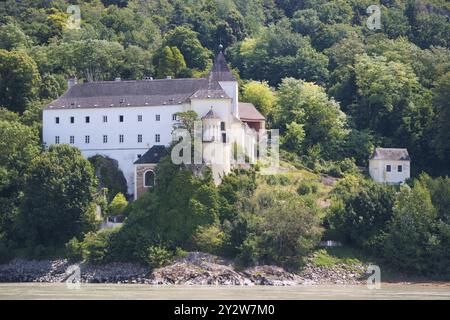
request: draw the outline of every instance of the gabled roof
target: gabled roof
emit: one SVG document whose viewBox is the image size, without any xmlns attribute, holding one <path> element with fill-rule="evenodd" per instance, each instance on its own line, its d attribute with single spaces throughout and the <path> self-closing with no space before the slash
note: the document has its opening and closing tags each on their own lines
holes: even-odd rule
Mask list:
<svg viewBox="0 0 450 320">
<path fill-rule="evenodd" d="M 188 101 L 192 93 L 207 85 L 207 79 L 202 78 L 196 79 L 172 79 L 150 80 L 114 81 L 90 82 L 81 84 L 77 84 L 70 88 L 63 96 L 49 104 L 48 109 L 71 109 L 82 108 L 105 107 L 147 106 L 178 105 Z"/>
<path fill-rule="evenodd" d="M 161 158 L 167 155 L 167 150 L 165 146 L 161 145 L 156 145 L 152 147 L 143 155 L 136 161 L 135 160 L 134 164 L 154 164 L 159 163 Z"/>
<path fill-rule="evenodd" d="M 219 81 L 236 81 L 235 77 L 231 73 L 227 65 L 224 55 L 221 51 L 216 57 L 211 71 L 208 78 L 170 79 L 148 80 L 110 81 L 91 82 L 73 85 L 64 95 L 49 104 L 45 109 L 66 109 L 89 108 L 101 108 L 135 106 L 152 106 L 177 105 L 189 102 L 190 99 L 231 99 L 219 84 Z"/>
<path fill-rule="evenodd" d="M 405 161 L 409 161 L 411 160 L 408 152 L 407 149 L 403 148 L 376 148 L 371 158 L 373 160 L 387 160 L 400 161 L 404 160 Z"/>
<path fill-rule="evenodd" d="M 265 120 L 265 118 L 256 108 L 252 103 L 247 103 L 239 102 L 239 118 L 244 121 L 261 121 Z"/>
</svg>

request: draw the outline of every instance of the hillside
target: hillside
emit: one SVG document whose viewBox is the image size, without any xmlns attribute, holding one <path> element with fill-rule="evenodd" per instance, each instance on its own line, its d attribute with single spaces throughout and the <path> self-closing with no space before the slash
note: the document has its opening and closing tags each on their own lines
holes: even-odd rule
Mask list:
<svg viewBox="0 0 450 320">
<path fill-rule="evenodd" d="M 44 0 L 0 0 L 0 206 L 0 260 L 17 257 L 38 258 L 60 256 L 62 252 L 73 259 L 98 264 L 121 261 L 142 263 L 156 269 L 189 251 L 200 251 L 231 258 L 244 266 L 274 264 L 288 268 L 299 268 L 323 240 L 334 240 L 390 263 L 395 269 L 414 274 L 447 277 L 450 273 L 450 179 L 450 41 L 449 2 L 444 0 L 399 0 L 385 1 L 351 0 L 159 0 L 155 1 L 123 0 L 56 1 Z M 240 102 L 252 102 L 265 117 L 267 128 L 279 129 L 282 166 L 277 175 L 261 175 L 259 164 L 232 173 L 217 187 L 208 174 L 198 176 L 164 158 L 157 168 L 155 187 L 136 202 L 127 203 L 121 170 L 102 164 L 102 158 L 88 162 L 77 148 L 61 144 L 47 148 L 42 145 L 42 109 L 67 91 L 67 79 L 75 77 L 81 82 L 160 78 L 202 78 L 211 70 L 213 56 L 222 49 L 239 85 Z M 401 186 L 378 185 L 363 175 L 374 147 L 407 148 L 411 158 L 412 179 Z M 127 216 L 122 229 L 99 230 L 100 221 L 113 212 Z M 367 13 L 367 7 L 378 5 L 379 13 Z M 102 208 L 104 215 L 99 217 L 97 206 Z"/>
</svg>

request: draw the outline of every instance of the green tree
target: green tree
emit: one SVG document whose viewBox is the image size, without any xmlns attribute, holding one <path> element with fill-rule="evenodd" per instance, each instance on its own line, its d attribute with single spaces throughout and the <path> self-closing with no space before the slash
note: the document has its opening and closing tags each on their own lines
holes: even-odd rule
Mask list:
<svg viewBox="0 0 450 320">
<path fill-rule="evenodd" d="M 112 201 L 115 196 L 119 193 L 127 195 L 127 182 L 122 171 L 119 169 L 118 161 L 104 156 L 96 155 L 88 159 L 92 165 L 94 169 L 95 174 L 98 180 L 98 191 L 106 188 L 108 190 L 107 197 L 108 202 Z"/>
<path fill-rule="evenodd" d="M 249 232 L 241 247 L 240 259 L 245 263 L 277 263 L 286 266 L 292 266 L 297 267 L 302 264 L 302 259 L 315 247 L 320 239 L 322 232 L 318 211 L 319 209 L 312 203 L 307 202 L 296 194 L 268 191 L 262 191 L 256 193 L 245 207 L 252 215 L 247 215 Z"/>
<path fill-rule="evenodd" d="M 269 81 L 269 84 L 274 86 L 279 84 L 284 77 L 293 77 L 321 83 L 324 83 L 328 77 L 328 58 L 323 54 L 316 51 L 311 45 L 310 39 L 293 32 L 290 22 L 284 19 L 276 24 L 272 24 L 262 30 L 256 37 L 247 39 L 229 49 L 231 60 L 235 66 L 237 66 L 244 78 L 264 81 L 265 80 Z"/>
<path fill-rule="evenodd" d="M 10 24 L 0 25 L 0 49 L 10 50 L 23 49 L 27 46 L 27 38 L 26 36 L 17 24 L 9 23 Z"/>
<path fill-rule="evenodd" d="M 257 109 L 266 117 L 270 115 L 273 111 L 276 101 L 276 96 L 274 90 L 271 89 L 267 82 L 251 81 L 243 85 L 243 93 L 241 99 L 243 101 L 249 102 L 254 104 Z"/>
<path fill-rule="evenodd" d="M 295 122 L 286 125 L 286 132 L 282 139 L 283 145 L 287 150 L 291 150 L 296 153 L 299 154 L 304 150 L 302 145 L 305 137 L 305 132 L 302 124 L 299 124 Z"/>
<path fill-rule="evenodd" d="M 25 109 L 28 102 L 35 98 L 39 88 L 40 76 L 36 64 L 26 53 L 17 51 L 10 51 L 10 52 L 0 49 L 0 104 L 10 110 L 22 113 Z"/>
<path fill-rule="evenodd" d="M 24 203 L 21 211 L 22 229 L 28 245 L 61 246 L 73 237 L 79 237 L 85 232 L 91 231 L 96 227 L 95 204 L 95 193 L 96 181 L 91 164 L 85 160 L 78 149 L 65 145 L 55 145 L 31 161 L 26 173 L 26 185 L 24 191 Z"/>
<path fill-rule="evenodd" d="M 436 129 L 436 135 L 434 139 L 434 144 L 438 154 L 441 159 L 446 160 L 450 159 L 450 88 L 450 72 L 448 72 L 440 78 L 435 87 L 433 91 L 434 95 L 434 104 L 436 112 L 436 121 L 435 125 Z"/>
<path fill-rule="evenodd" d="M 349 189 L 346 193 L 340 193 L 340 196 L 335 198 L 326 218 L 327 231 L 330 235 L 338 240 L 356 247 L 362 248 L 372 253 L 377 249 L 379 238 L 387 229 L 388 223 L 393 215 L 393 209 L 396 193 L 395 188 L 389 186 L 377 184 L 373 182 L 368 181 L 358 186 L 356 190 Z M 338 187 L 342 189 L 342 185 Z"/>
<path fill-rule="evenodd" d="M 217 189 L 213 181 L 212 175 L 208 169 L 203 173 L 203 177 L 196 177 L 190 170 L 173 164 L 170 157 L 164 157 L 159 163 L 155 173 L 157 188 L 153 189 L 131 204 L 129 208 L 129 215 L 113 244 L 114 255 L 123 259 L 128 259 L 145 261 L 148 254 L 147 249 L 153 246 L 161 246 L 173 250 L 177 247 L 191 249 L 194 244 L 194 237 L 199 227 L 211 225 L 218 222 L 218 214 L 219 204 Z"/>
<path fill-rule="evenodd" d="M 210 62 L 211 57 L 211 53 L 208 49 L 204 48 L 198 39 L 198 33 L 184 26 L 179 26 L 169 31 L 166 35 L 163 42 L 164 51 L 166 46 L 171 47 L 175 47 L 179 49 L 186 62 L 187 67 L 192 69 L 205 70 Z"/>
<path fill-rule="evenodd" d="M 407 187 L 403 187 L 395 202 L 394 211 L 394 216 L 389 224 L 386 238 L 384 244 L 384 257 L 394 266 L 404 271 L 427 274 L 435 272 L 439 270 L 431 270 L 433 253 L 437 248 L 439 244 L 439 240 L 435 233 L 436 227 L 436 210 L 432 203 L 429 191 L 423 186 L 416 182 L 413 188 Z"/>
<path fill-rule="evenodd" d="M 163 78 L 167 76 L 171 76 L 174 77 L 179 75 L 186 68 L 186 64 L 182 55 L 178 48 L 174 47 L 165 46 L 157 61 L 158 65 L 157 70 L 158 77 Z"/>
<path fill-rule="evenodd" d="M 109 213 L 111 216 L 115 216 L 123 214 L 128 205 L 128 202 L 125 197 L 122 193 L 118 193 L 113 199 L 111 203 L 109 205 Z"/>
<path fill-rule="evenodd" d="M 2 138 L 0 141 L 0 148 L 2 151 L 0 155 L 0 238 L 11 240 L 16 239 L 15 227 L 17 223 L 18 209 L 22 201 L 23 196 L 22 193 L 25 186 L 25 173 L 32 159 L 37 156 L 40 150 L 38 133 L 29 127 L 19 123 L 17 114 L 12 113 L 4 109 L 1 109 L 0 118 L 0 134 Z"/>
<path fill-rule="evenodd" d="M 279 88 L 277 94 L 279 107 L 277 113 L 278 124 L 284 133 L 285 125 L 294 122 L 303 126 L 305 137 L 303 146 L 305 151 L 312 146 L 319 144 L 323 151 L 323 155 L 327 157 L 337 157 L 339 147 L 347 133 L 345 128 L 346 120 L 345 116 L 340 109 L 339 104 L 328 97 L 323 88 L 315 84 L 290 78 L 285 78 Z"/>
</svg>

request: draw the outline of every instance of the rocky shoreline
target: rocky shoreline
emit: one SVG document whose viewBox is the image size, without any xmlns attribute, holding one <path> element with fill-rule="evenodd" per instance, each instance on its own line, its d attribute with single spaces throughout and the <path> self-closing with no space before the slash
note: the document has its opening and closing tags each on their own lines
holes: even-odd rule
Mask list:
<svg viewBox="0 0 450 320">
<path fill-rule="evenodd" d="M 329 284 L 352 285 L 366 283 L 367 276 L 364 271 L 368 268 L 363 265 L 350 265 L 339 264 L 327 267 L 316 266 L 310 262 L 298 273 L 292 273 L 280 267 L 272 266 L 257 266 L 237 271 L 232 262 L 218 257 L 203 253 L 193 252 L 169 265 L 159 269 L 154 270 L 138 264 L 128 263 L 113 263 L 99 266 L 82 263 L 72 263 L 65 259 L 40 261 L 35 261 L 16 259 L 0 266 L 0 282 L 32 282 L 55 283 L 68 281 L 86 283 L 124 283 L 158 285 L 242 285 L 246 286 L 257 285 L 279 286 L 300 285 L 318 285 Z M 76 271 L 79 270 L 79 277 Z"/>
</svg>

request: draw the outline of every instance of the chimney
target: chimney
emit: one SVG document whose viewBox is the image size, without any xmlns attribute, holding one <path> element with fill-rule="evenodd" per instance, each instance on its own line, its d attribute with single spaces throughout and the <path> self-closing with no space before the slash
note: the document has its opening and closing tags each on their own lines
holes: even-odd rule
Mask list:
<svg viewBox="0 0 450 320">
<path fill-rule="evenodd" d="M 69 77 L 67 81 L 68 87 L 69 90 L 72 87 L 77 84 L 77 78 L 75 77 Z"/>
</svg>

